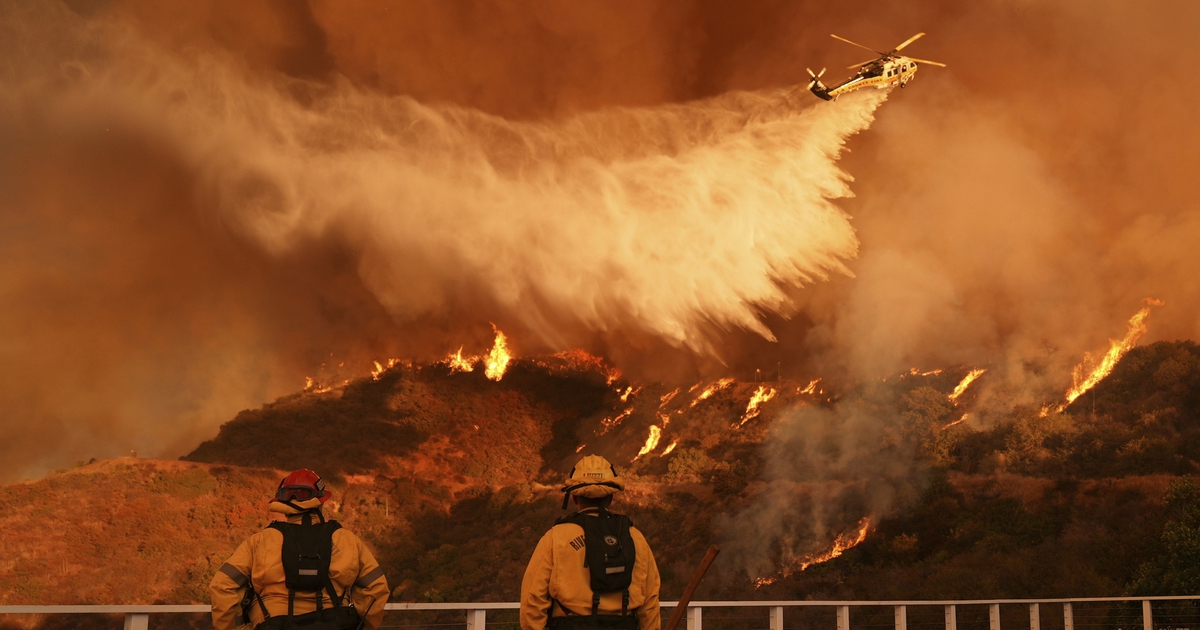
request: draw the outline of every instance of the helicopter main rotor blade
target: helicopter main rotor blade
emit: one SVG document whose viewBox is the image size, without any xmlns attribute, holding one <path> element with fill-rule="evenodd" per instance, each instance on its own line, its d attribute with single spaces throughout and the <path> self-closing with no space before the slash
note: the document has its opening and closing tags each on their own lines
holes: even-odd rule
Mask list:
<svg viewBox="0 0 1200 630">
<path fill-rule="evenodd" d="M 921 32 L 920 32 L 910 38 L 894 48 L 891 52 L 894 53 L 899 51 L 915 41 L 926 34 Z"/>
<path fill-rule="evenodd" d="M 844 42 L 870 51 L 880 55 L 886 55 L 886 53 L 880 52 L 847 39 L 836 35 L 837 34 L 831 34 L 831 37 Z"/>
<path fill-rule="evenodd" d="M 855 69 L 860 67 L 877 61 L 876 59 L 872 59 L 852 65 L 847 67 L 849 69 Z"/>
<path fill-rule="evenodd" d="M 910 59 L 924 64 L 928 64 L 940 67 L 948 67 L 944 63 L 911 57 L 907 57 Z"/>
</svg>

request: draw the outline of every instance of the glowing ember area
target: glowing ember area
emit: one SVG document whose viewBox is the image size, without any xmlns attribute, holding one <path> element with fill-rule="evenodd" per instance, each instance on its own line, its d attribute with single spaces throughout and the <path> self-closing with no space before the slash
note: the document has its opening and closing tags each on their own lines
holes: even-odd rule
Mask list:
<svg viewBox="0 0 1200 630">
<path fill-rule="evenodd" d="M 657 415 L 659 419 L 662 423 L 662 427 L 665 428 L 670 422 L 672 416 L 668 413 L 663 413 L 659 412 L 655 415 Z"/>
<path fill-rule="evenodd" d="M 675 448 L 678 444 L 678 439 L 672 442 L 665 448 L 661 455 L 661 456 L 665 456 L 671 453 Z"/>
<path fill-rule="evenodd" d="M 462 353 L 462 346 L 457 352 L 447 357 L 444 362 L 449 366 L 451 373 L 462 372 L 473 372 L 474 366 L 476 359 L 473 357 L 464 357 Z"/>
<path fill-rule="evenodd" d="M 797 394 L 802 394 L 815 395 L 818 393 L 816 389 L 817 385 L 822 379 L 818 378 L 809 382 L 807 386 L 801 389 L 798 389 Z"/>
<path fill-rule="evenodd" d="M 642 387 L 635 388 L 629 385 L 625 390 L 620 396 L 621 403 L 626 403 L 631 396 L 636 396 L 642 389 Z"/>
<path fill-rule="evenodd" d="M 730 378 L 726 378 L 720 380 L 703 390 L 699 396 L 691 403 L 690 407 L 694 407 L 700 402 L 710 397 L 716 392 L 726 388 L 733 384 L 734 379 Z"/>
<path fill-rule="evenodd" d="M 914 367 L 910 369 L 910 375 L 917 376 L 928 376 L 940 374 L 944 370 L 938 369 L 927 371 L 922 371 L 918 368 Z"/>
<path fill-rule="evenodd" d="M 949 423 L 943 426 L 941 430 L 945 430 L 964 422 L 968 419 L 970 414 L 968 413 L 963 415 L 960 419 Z"/>
<path fill-rule="evenodd" d="M 591 354 L 581 349 L 576 349 L 556 353 L 549 356 L 566 364 L 566 368 L 575 371 L 594 371 L 605 375 L 607 385 L 611 385 L 621 377 L 621 371 L 607 364 L 603 358 Z M 552 371 L 562 369 L 563 366 L 543 359 L 534 359 L 535 363 Z"/>
<path fill-rule="evenodd" d="M 956 403 L 958 399 L 968 388 L 974 381 L 987 371 L 985 368 L 978 368 L 970 371 L 960 382 L 949 396 L 949 400 Z"/>
<path fill-rule="evenodd" d="M 656 425 L 651 425 L 649 429 L 649 435 L 644 445 L 637 455 L 635 456 L 633 461 L 635 461 L 656 448 L 661 438 L 661 428 Z"/>
<path fill-rule="evenodd" d="M 1111 373 L 1117 363 L 1129 350 L 1133 348 L 1140 337 L 1148 331 L 1145 322 L 1153 306 L 1161 306 L 1165 303 L 1156 299 L 1146 298 L 1146 305 L 1130 318 L 1125 336 L 1120 340 L 1110 340 L 1111 347 L 1099 364 L 1092 368 L 1085 377 L 1086 366 L 1091 362 L 1090 355 L 1085 354 L 1084 361 L 1073 370 L 1073 385 L 1066 395 L 1066 405 L 1070 404 L 1081 395 L 1089 390 Z"/>
<path fill-rule="evenodd" d="M 304 391 L 308 391 L 314 388 L 315 383 L 313 378 L 306 376 L 305 381 Z"/>
<path fill-rule="evenodd" d="M 586 446 L 586 442 L 585 444 L 581 444 L 575 451 L 577 453 L 581 452 Z"/>
<path fill-rule="evenodd" d="M 743 426 L 746 422 L 758 416 L 760 412 L 760 406 L 765 403 L 774 398 L 777 392 L 774 388 L 768 388 L 765 386 L 760 386 L 753 395 L 748 404 L 745 412 L 740 422 L 737 427 Z"/>
<path fill-rule="evenodd" d="M 758 588 L 773 583 L 779 579 L 788 576 L 797 571 L 801 572 L 814 565 L 826 562 L 840 556 L 846 551 L 862 543 L 867 537 L 870 527 L 869 518 L 864 517 L 857 525 L 856 529 L 838 536 L 830 549 L 822 553 L 808 556 L 796 563 L 792 563 L 794 568 L 785 568 L 778 575 L 755 580 L 755 587 Z"/>
<path fill-rule="evenodd" d="M 660 399 L 660 408 L 665 406 L 681 391 L 678 387 L 670 393 L 663 395 Z"/>
<path fill-rule="evenodd" d="M 601 421 L 601 430 L 598 435 L 603 435 L 609 432 L 613 428 L 621 424 L 621 422 L 633 412 L 634 408 L 630 407 L 625 410 L 620 414 L 610 419 L 605 419 Z"/>
<path fill-rule="evenodd" d="M 495 340 L 493 346 L 485 360 L 485 374 L 488 379 L 496 381 L 501 380 L 511 360 L 511 356 L 508 349 L 506 336 L 500 331 L 493 326 L 495 333 Z"/>
</svg>

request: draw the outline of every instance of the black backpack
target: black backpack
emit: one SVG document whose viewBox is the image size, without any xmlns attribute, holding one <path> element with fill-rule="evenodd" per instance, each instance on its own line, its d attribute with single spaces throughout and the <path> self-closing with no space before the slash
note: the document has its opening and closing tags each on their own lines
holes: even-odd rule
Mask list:
<svg viewBox="0 0 1200 630">
<path fill-rule="evenodd" d="M 289 592 L 288 613 L 287 617 L 271 617 L 259 596 L 255 592 L 264 620 L 255 630 L 281 630 L 301 627 L 307 630 L 354 630 L 361 627 L 362 620 L 352 605 L 342 605 L 346 594 L 338 594 L 329 575 L 333 533 L 341 527 L 337 521 L 323 521 L 312 525 L 308 518 L 306 524 L 275 522 L 269 525 L 283 535 L 281 559 L 284 568 L 286 584 Z M 317 610 L 308 614 L 294 615 L 294 603 L 297 592 L 315 593 Z M 326 592 L 334 607 L 323 608 L 322 592 Z"/>
<path fill-rule="evenodd" d="M 636 556 L 636 549 L 631 533 L 632 523 L 629 517 L 600 508 L 596 514 L 577 512 L 557 520 L 555 524 L 570 523 L 577 524 L 584 529 L 585 564 L 590 574 L 590 585 L 593 595 L 591 614 L 587 616 L 575 614 L 558 603 L 559 607 L 569 614 L 565 617 L 551 617 L 551 628 L 637 628 L 636 616 L 628 615 L 629 593 Z M 622 592 L 622 615 L 606 615 L 597 613 L 601 594 Z"/>
</svg>

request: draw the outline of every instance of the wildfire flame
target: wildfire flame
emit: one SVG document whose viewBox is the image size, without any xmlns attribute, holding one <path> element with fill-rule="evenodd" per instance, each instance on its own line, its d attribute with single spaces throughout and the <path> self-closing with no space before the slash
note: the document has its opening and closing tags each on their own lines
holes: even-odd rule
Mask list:
<svg viewBox="0 0 1200 630">
<path fill-rule="evenodd" d="M 304 392 L 310 390 L 314 387 L 315 383 L 314 379 L 306 375 L 305 380 Z"/>
<path fill-rule="evenodd" d="M 816 388 L 818 384 L 822 379 L 820 377 L 809 382 L 807 386 L 801 389 L 798 389 L 797 394 L 802 394 L 817 395 L 817 392 Z"/>
<path fill-rule="evenodd" d="M 777 575 L 754 580 L 757 588 L 770 584 L 797 571 L 801 572 L 814 565 L 826 562 L 841 555 L 847 550 L 856 546 L 864 541 L 868 534 L 870 527 L 869 517 L 864 517 L 853 531 L 844 533 L 836 538 L 831 548 L 824 552 L 808 556 L 796 563 L 792 563 L 794 568 L 785 568 Z"/>
<path fill-rule="evenodd" d="M 372 376 L 373 380 L 378 381 L 381 376 L 384 372 L 400 363 L 400 359 L 390 359 L 389 358 L 385 366 L 378 361 L 373 361 L 374 368 L 372 371 Z"/>
<path fill-rule="evenodd" d="M 691 403 L 690 407 L 694 407 L 700 402 L 710 397 L 716 392 L 726 388 L 733 384 L 734 379 L 730 378 L 726 378 L 718 381 L 705 388 L 697 398 Z"/>
<path fill-rule="evenodd" d="M 1120 359 L 1135 346 L 1137 341 L 1147 330 L 1145 322 L 1150 313 L 1152 307 L 1165 305 L 1161 300 L 1146 298 L 1146 305 L 1130 318 L 1125 336 L 1120 340 L 1110 340 L 1110 349 L 1098 365 L 1085 377 L 1085 367 L 1090 361 L 1090 354 L 1085 354 L 1084 361 L 1073 369 L 1073 385 L 1066 395 L 1066 404 L 1059 406 L 1060 411 L 1111 373 Z"/>
<path fill-rule="evenodd" d="M 604 435 L 619 424 L 634 411 L 634 407 L 629 407 L 616 416 L 610 419 L 607 418 L 601 421 L 601 430 L 598 435 Z"/>
<path fill-rule="evenodd" d="M 586 446 L 586 442 L 585 444 L 581 444 L 575 451 L 577 453 L 581 452 Z"/>
<path fill-rule="evenodd" d="M 663 395 L 660 399 L 660 408 L 665 406 L 681 391 L 678 387 L 670 393 Z"/>
<path fill-rule="evenodd" d="M 758 416 L 760 412 L 760 406 L 773 398 L 777 393 L 775 389 L 764 386 L 760 386 L 753 395 L 748 404 L 745 412 L 740 422 L 736 427 L 740 427 L 750 420 Z"/>
<path fill-rule="evenodd" d="M 665 448 L 661 455 L 661 456 L 665 456 L 671 453 L 675 448 L 678 444 L 679 440 L 677 439 L 670 444 Z"/>
<path fill-rule="evenodd" d="M 969 413 L 965 413 L 960 419 L 949 423 L 943 426 L 941 430 L 945 430 L 966 421 L 969 417 Z"/>
<path fill-rule="evenodd" d="M 501 380 L 511 360 L 511 356 L 508 349 L 506 336 L 493 325 L 493 329 L 495 333 L 494 345 L 485 359 L 485 374 L 488 379 L 496 381 Z"/>
<path fill-rule="evenodd" d="M 628 386 L 625 390 L 620 396 L 621 403 L 627 403 L 630 396 L 636 396 L 644 388 L 640 387 L 635 388 L 632 386 Z"/>
<path fill-rule="evenodd" d="M 988 370 L 985 368 L 977 368 L 970 371 L 960 382 L 949 396 L 949 401 L 956 403 L 958 399 L 968 388 L 974 381 Z"/>
<path fill-rule="evenodd" d="M 461 346 L 458 351 L 445 359 L 445 363 L 449 366 L 451 373 L 462 372 L 472 372 L 474 369 L 475 357 L 464 357 L 462 353 L 463 349 Z"/>
<path fill-rule="evenodd" d="M 940 374 L 944 370 L 940 369 L 936 369 L 927 371 L 921 371 L 918 367 L 914 367 L 910 369 L 910 375 L 917 376 L 928 376 Z"/>
<path fill-rule="evenodd" d="M 649 429 L 649 435 L 644 445 L 637 455 L 634 457 L 633 461 L 635 461 L 656 448 L 661 438 L 661 428 L 656 425 L 651 425 Z"/>
</svg>

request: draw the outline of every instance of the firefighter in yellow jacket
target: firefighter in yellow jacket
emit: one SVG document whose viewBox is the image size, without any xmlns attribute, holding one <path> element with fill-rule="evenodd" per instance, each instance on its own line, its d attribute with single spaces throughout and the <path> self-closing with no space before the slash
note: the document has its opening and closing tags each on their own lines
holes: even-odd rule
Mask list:
<svg viewBox="0 0 1200 630">
<path fill-rule="evenodd" d="M 259 630 L 281 629 L 319 621 L 326 627 L 375 629 L 380 625 L 389 591 L 382 569 L 359 537 L 332 521 L 326 521 L 320 507 L 331 495 L 320 477 L 310 470 L 302 469 L 291 473 L 282 480 L 268 509 L 287 518 L 248 538 L 219 569 L 210 584 L 213 622 L 215 630 L 229 630 L 247 623 Z"/>
<path fill-rule="evenodd" d="M 576 464 L 563 487 L 565 508 L 572 497 L 580 510 L 562 519 L 541 538 L 528 565 L 522 584 L 520 615 L 521 630 L 568 630 L 588 628 L 614 628 L 632 630 L 659 630 L 661 623 L 659 601 L 660 576 L 651 550 L 644 537 L 625 516 L 608 512 L 614 493 L 624 489 L 624 483 L 610 463 L 601 456 L 587 455 Z"/>
</svg>

